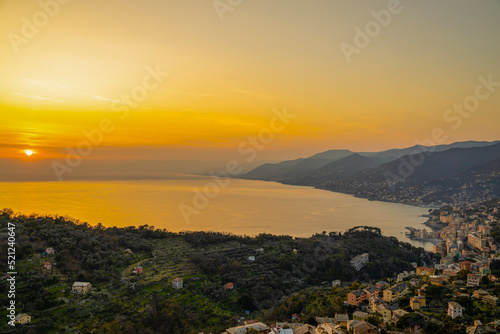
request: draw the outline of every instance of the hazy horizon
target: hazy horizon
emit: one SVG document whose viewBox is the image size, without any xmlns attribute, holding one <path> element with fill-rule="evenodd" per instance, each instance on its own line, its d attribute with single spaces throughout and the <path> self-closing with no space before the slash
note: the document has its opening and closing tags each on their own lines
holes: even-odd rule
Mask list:
<svg viewBox="0 0 500 334">
<path fill-rule="evenodd" d="M 168 179 L 180 175 L 206 175 L 210 173 L 217 173 L 225 170 L 228 161 L 236 161 L 241 169 L 238 177 L 266 163 L 278 163 L 282 161 L 307 158 L 330 150 L 320 152 L 316 151 L 306 156 L 292 156 L 288 159 L 280 160 L 257 160 L 250 162 L 244 162 L 238 154 L 233 154 L 232 159 L 208 161 L 198 160 L 162 160 L 146 159 L 142 160 L 134 159 L 102 159 L 97 158 L 89 159 L 82 159 L 80 164 L 69 173 L 65 173 L 59 181 L 68 180 L 127 180 Z M 60 166 L 68 164 L 66 159 L 42 159 L 35 156 L 22 159 L 0 158 L 0 182 L 41 181 L 54 181 L 59 179 L 53 164 Z M 372 153 L 411 148 L 412 147 L 395 147 L 380 151 L 350 151 L 354 153 Z M 451 144 L 472 143 L 481 143 L 492 144 L 500 141 L 484 142 L 468 141 Z M 330 149 L 334 150 L 348 150 L 346 149 Z"/>
<path fill-rule="evenodd" d="M 8 0 L 0 3 L 0 29 L 5 37 L 0 44 L 0 107 L 3 113 L 0 128 L 0 158 L 25 160 L 66 158 L 69 149 L 82 150 L 81 159 L 225 161 L 252 147 L 258 147 L 256 156 L 244 156 L 246 162 L 293 159 L 336 148 L 345 148 L 355 151 L 378 151 L 432 141 L 437 144 L 471 140 L 498 140 L 500 96 L 497 92 L 500 80 L 498 61 L 500 53 L 500 2 L 496 0 L 473 2 L 463 0 L 427 1 L 405 1 L 309 2 L 277 0 L 244 2 L 223 12 L 210 2 L 146 0 L 140 3 L 117 1 L 79 1 L 27 2 Z"/>
</svg>

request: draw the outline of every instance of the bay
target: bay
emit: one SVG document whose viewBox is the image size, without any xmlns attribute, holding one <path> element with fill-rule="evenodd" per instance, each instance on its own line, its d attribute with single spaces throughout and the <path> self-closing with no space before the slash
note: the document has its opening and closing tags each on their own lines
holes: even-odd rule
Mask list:
<svg viewBox="0 0 500 334">
<path fill-rule="evenodd" d="M 421 216 L 429 211 L 425 208 L 366 200 L 343 194 L 299 186 L 292 186 L 271 182 L 236 179 L 231 179 L 229 183 L 217 186 L 213 179 L 207 176 L 178 175 L 170 179 L 154 180 L 40 182 L 10 182 L 0 183 L 0 208 L 9 208 L 18 213 L 67 216 L 94 225 L 100 223 L 106 226 L 130 226 L 149 225 L 175 232 L 188 230 L 221 231 L 244 235 L 255 235 L 261 233 L 284 234 L 300 237 L 307 237 L 317 233 L 336 231 L 342 232 L 354 226 L 378 226 L 384 234 L 432 251 L 432 243 L 408 240 L 405 236 L 405 227 L 423 228 L 422 224 L 427 219 Z"/>
</svg>

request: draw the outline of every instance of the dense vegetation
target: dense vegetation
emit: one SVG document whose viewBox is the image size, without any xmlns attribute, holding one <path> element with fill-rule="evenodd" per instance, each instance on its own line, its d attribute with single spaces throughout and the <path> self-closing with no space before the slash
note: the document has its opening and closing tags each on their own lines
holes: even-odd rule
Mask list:
<svg viewBox="0 0 500 334">
<path fill-rule="evenodd" d="M 188 232 L 177 234 L 147 226 L 119 228 L 106 228 L 101 225 L 93 226 L 62 217 L 14 215 L 9 209 L 0 212 L 0 263 L 6 263 L 7 245 L 7 222 L 13 222 L 16 227 L 17 313 L 25 312 L 33 316 L 33 323 L 13 328 L 1 327 L 0 332 L 23 333 L 60 333 L 71 332 L 124 333 L 197 333 L 202 330 L 216 332 L 236 324 L 237 319 L 250 310 L 250 317 L 260 316 L 263 309 L 272 309 L 281 301 L 304 289 L 315 286 L 329 286 L 334 279 L 368 281 L 392 276 L 398 272 L 411 269 L 410 263 L 429 261 L 424 250 L 382 235 L 378 228 L 358 227 L 342 233 L 321 233 L 308 238 L 297 238 L 264 234 L 252 237 L 210 232 Z M 70 292 L 73 281 L 87 281 L 92 283 L 93 291 L 85 295 L 76 295 Z M 352 257 L 365 252 L 370 254 L 370 262 L 358 272 L 349 264 Z M 7 282 L 4 278 L 0 282 L 0 304 L 7 305 Z M 177 276 L 184 279 L 185 289 L 173 290 L 170 281 Z M 144 266 L 144 272 L 139 275 L 132 274 L 132 268 L 138 265 Z M 55 247 L 55 255 L 43 254 L 47 247 Z M 51 270 L 44 269 L 43 262 L 57 263 Z M 223 285 L 230 282 L 234 283 L 234 290 L 224 290 Z M 285 318 L 291 316 L 282 312 L 276 314 Z M 6 310 L 2 309 L 0 314 L 5 320 Z M 340 303 L 336 300 L 330 306 L 334 308 Z"/>
</svg>

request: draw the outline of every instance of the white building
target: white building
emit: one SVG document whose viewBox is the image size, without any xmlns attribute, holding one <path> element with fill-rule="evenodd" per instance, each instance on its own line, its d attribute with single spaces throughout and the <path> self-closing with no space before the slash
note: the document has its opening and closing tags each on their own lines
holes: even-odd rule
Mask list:
<svg viewBox="0 0 500 334">
<path fill-rule="evenodd" d="M 84 294 L 88 292 L 92 289 L 91 283 L 89 282 L 74 282 L 74 284 L 72 286 L 72 292 Z"/>
<path fill-rule="evenodd" d="M 353 267 L 358 271 L 367 263 L 369 262 L 369 255 L 368 253 L 364 253 L 354 257 L 350 262 Z"/>
<path fill-rule="evenodd" d="M 449 302 L 448 307 L 448 314 L 452 319 L 456 319 L 455 318 L 463 315 L 463 311 L 464 309 L 461 305 L 456 302 Z"/>
<path fill-rule="evenodd" d="M 175 289 L 179 289 L 183 288 L 183 279 L 181 278 L 175 278 L 172 282 L 172 287 Z"/>
</svg>

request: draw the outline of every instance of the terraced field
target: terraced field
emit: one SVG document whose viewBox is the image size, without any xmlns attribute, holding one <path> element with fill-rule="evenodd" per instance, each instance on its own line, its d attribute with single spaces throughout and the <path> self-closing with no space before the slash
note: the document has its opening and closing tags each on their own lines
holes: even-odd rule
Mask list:
<svg viewBox="0 0 500 334">
<path fill-rule="evenodd" d="M 198 274 L 197 268 L 189 260 L 189 254 L 195 250 L 180 237 L 175 236 L 158 241 L 153 244 L 154 247 L 153 256 L 139 261 L 122 270 L 122 277 L 129 278 L 135 276 L 139 277 L 139 283 L 144 284 L 157 282 L 161 280 L 171 280 L 177 277 L 188 277 Z M 134 266 L 143 266 L 143 272 L 138 275 L 132 273 Z"/>
</svg>

